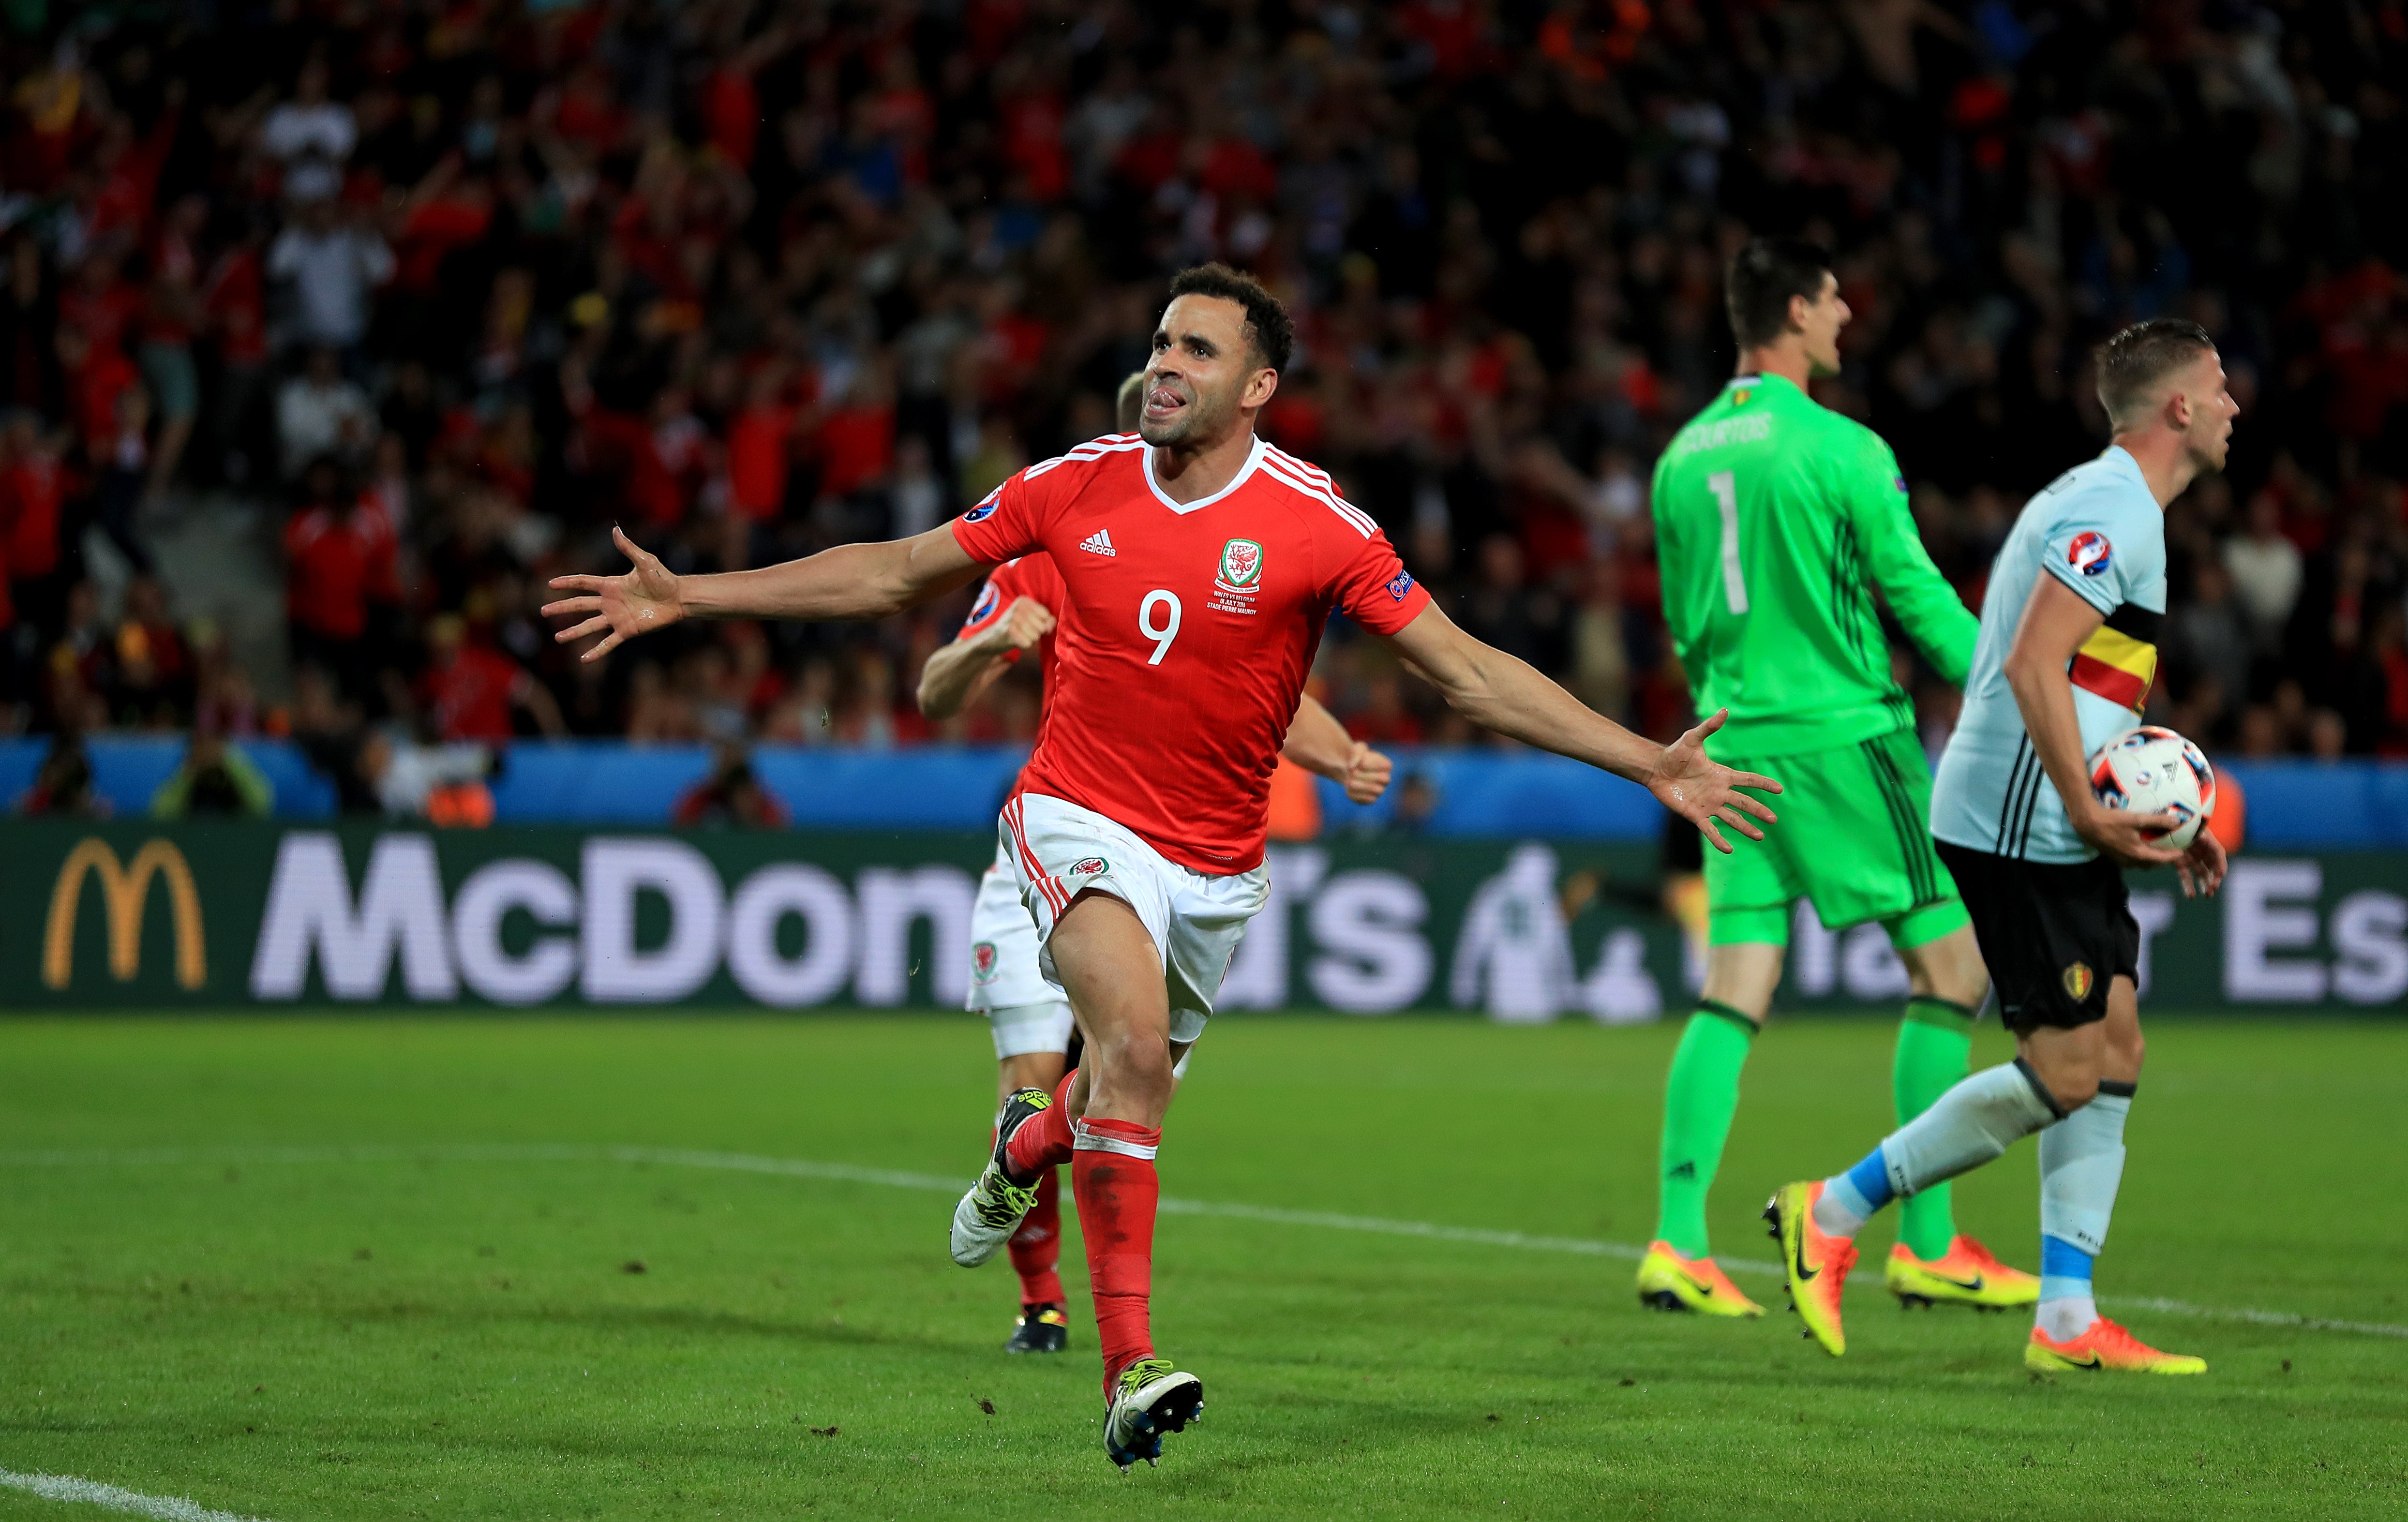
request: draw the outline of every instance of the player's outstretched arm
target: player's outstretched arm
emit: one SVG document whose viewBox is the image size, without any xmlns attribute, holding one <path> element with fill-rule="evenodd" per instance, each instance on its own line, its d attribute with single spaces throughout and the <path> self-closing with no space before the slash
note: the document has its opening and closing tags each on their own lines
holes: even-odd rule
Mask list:
<svg viewBox="0 0 2408 1522">
<path fill-rule="evenodd" d="M 2075 653 L 2105 619 L 2097 608 L 2045 570 L 2037 577 L 2003 668 L 2035 752 L 2061 798 L 2074 830 L 2100 851 L 2125 865 L 2143 867 L 2176 864 L 2184 854 L 2150 842 L 2146 835 L 2171 830 L 2178 822 L 2171 812 L 2138 814 L 2103 806 L 2091 788 L 2068 668 Z M 2188 891 L 2190 872 L 2184 873 Z"/>
<path fill-rule="evenodd" d="M 1701 740 L 1722 725 L 1724 714 L 1714 714 L 1669 747 L 1657 745 L 1596 712 L 1526 664 L 1466 634 L 1432 604 L 1386 642 L 1438 687 L 1451 708 L 1482 726 L 1645 784 L 1667 808 L 1692 821 L 1718 850 L 1731 851 L 1717 823 L 1756 840 L 1764 836 L 1753 820 L 1776 821 L 1771 808 L 1736 789 L 1745 787 L 1778 794 L 1783 787 L 1773 779 L 1724 767 L 1704 755 Z"/>
<path fill-rule="evenodd" d="M 1350 799 L 1358 804 L 1372 804 L 1384 793 L 1394 769 L 1391 758 L 1350 736 L 1341 724 L 1313 697 L 1302 696 L 1283 745 L 1283 754 L 1289 761 L 1340 783 Z"/>
<path fill-rule="evenodd" d="M 576 594 L 545 606 L 547 617 L 580 617 L 582 621 L 554 635 L 564 644 L 593 635 L 603 636 L 580 659 L 595 661 L 627 640 L 689 618 L 768 618 L 857 621 L 884 618 L 966 584 L 987 569 L 962 549 L 946 524 L 908 539 L 839 546 L 803 559 L 742 572 L 678 576 L 614 526 L 613 540 L 633 564 L 628 571 L 613 576 L 570 575 L 552 579 L 552 589 Z"/>
<path fill-rule="evenodd" d="M 1017 655 L 1034 649 L 1056 625 L 1052 611 L 1031 597 L 1018 597 L 1002 618 L 969 637 L 959 637 L 931 654 L 924 666 L 917 692 L 917 704 L 924 717 L 940 721 L 952 717 L 1003 674 Z"/>
</svg>

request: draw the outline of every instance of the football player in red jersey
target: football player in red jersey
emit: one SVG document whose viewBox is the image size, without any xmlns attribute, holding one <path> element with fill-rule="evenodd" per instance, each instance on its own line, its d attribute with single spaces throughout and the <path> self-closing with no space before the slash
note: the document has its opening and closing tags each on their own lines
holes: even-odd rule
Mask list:
<svg viewBox="0 0 2408 1522">
<path fill-rule="evenodd" d="M 972 962 L 965 1006 L 988 1018 L 999 1069 L 998 1108 L 1023 1089 L 1051 1094 L 1071 1065 L 1075 1025 L 1069 1003 L 1040 971 L 1037 931 L 1008 854 L 998 843 L 996 862 L 982 874 L 972 915 Z M 1033 653 L 1050 687 L 1056 621 L 1051 610 L 1066 600 L 1062 581 L 1048 555 L 1033 554 L 1005 563 L 992 573 L 955 639 L 928 657 L 917 691 L 919 708 L 930 719 L 949 719 L 1018 661 Z M 1010 1232 L 1007 1246 L 1019 1281 L 1019 1316 L 1007 1353 L 1054 1353 L 1068 1348 L 1068 1315 L 1058 1271 L 1060 1228 L 1058 1168 L 1048 1165 L 1034 1185 L 1035 1204 Z M 1353 738 L 1314 698 L 1303 696 L 1282 750 L 1287 760 L 1340 783 L 1355 803 L 1369 804 L 1383 796 L 1392 772 L 1391 759 Z M 984 1252 L 966 1266 L 975 1266 L 994 1251 L 992 1240 L 982 1240 Z M 1184 1057 L 1173 1074 L 1183 1078 Z"/>
<path fill-rule="evenodd" d="M 1268 782 L 1326 617 L 1343 611 L 1432 682 L 1454 710 L 1489 729 L 1639 782 L 1726 852 L 1725 826 L 1759 840 L 1773 811 L 1739 788 L 1778 793 L 1774 780 L 1721 767 L 1702 753 L 1719 712 L 1667 748 L 1597 714 L 1533 668 L 1460 631 L 1415 583 L 1374 522 L 1344 500 L 1326 475 L 1261 440 L 1254 426 L 1289 359 L 1293 330 L 1283 308 L 1248 276 L 1210 265 L 1176 276 L 1154 341 L 1139 437 L 1107 436 L 1022 471 L 954 523 L 899 542 L 849 545 L 761 570 L 679 577 L 619 532 L 630 571 L 555 578 L 564 642 L 598 635 L 583 660 L 688 617 L 882 619 L 965 585 L 994 565 L 1043 550 L 1064 579 L 1056 668 L 1037 746 L 1005 811 L 1003 834 L 1052 978 L 1068 993 L 1085 1039 L 1082 1064 L 1055 1096 L 1023 1090 L 1007 1103 L 988 1168 L 955 1213 L 953 1252 L 1005 1238 L 1030 1207 L 1040 1169 L 1070 1160 L 1105 1366 L 1105 1449 L 1123 1467 L 1159 1456 L 1162 1432 L 1181 1430 L 1201 1407 L 1201 1380 L 1154 1355 L 1148 1318 L 1158 1145 L 1176 1060 L 1201 1031 L 1240 930 L 1268 897 L 1263 866 Z"/>
</svg>

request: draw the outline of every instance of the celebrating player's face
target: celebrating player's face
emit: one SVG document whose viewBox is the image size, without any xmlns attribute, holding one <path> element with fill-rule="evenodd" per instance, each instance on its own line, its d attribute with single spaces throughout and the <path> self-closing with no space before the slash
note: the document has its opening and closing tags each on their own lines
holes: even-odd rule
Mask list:
<svg viewBox="0 0 2408 1522">
<path fill-rule="evenodd" d="M 1154 338 L 1154 353 L 1145 372 L 1143 402 L 1138 431 L 1147 442 L 1158 447 L 1204 447 L 1229 436 L 1243 407 L 1265 402 L 1276 384 L 1276 373 L 1258 367 L 1248 341 L 1244 307 L 1225 298 L 1189 294 L 1177 297 L 1165 311 Z"/>
</svg>

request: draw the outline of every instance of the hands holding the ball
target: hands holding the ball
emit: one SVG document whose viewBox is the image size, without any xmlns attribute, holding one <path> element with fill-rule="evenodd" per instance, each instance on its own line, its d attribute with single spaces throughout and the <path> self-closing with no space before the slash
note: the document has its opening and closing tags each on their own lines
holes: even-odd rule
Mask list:
<svg viewBox="0 0 2408 1522">
<path fill-rule="evenodd" d="M 2212 897 L 2216 893 L 2226 874 L 2228 860 L 2226 849 L 2212 832 L 2202 829 L 2174 863 L 2185 897 Z"/>
<path fill-rule="evenodd" d="M 2175 849 L 2157 842 L 2184 823 L 2182 816 L 2171 811 L 2139 814 L 2095 802 L 2071 820 L 2076 832 L 2100 852 L 2128 868 L 2175 866 L 2185 897 L 2214 896 L 2228 869 L 2226 850 L 2211 832 L 2201 829 L 2187 848 Z"/>
</svg>

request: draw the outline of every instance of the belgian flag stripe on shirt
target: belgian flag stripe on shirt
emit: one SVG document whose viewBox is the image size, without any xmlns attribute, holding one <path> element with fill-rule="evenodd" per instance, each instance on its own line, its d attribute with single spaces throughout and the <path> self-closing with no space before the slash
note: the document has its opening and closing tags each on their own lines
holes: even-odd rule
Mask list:
<svg viewBox="0 0 2408 1522">
<path fill-rule="evenodd" d="M 2157 634 L 2163 616 L 2128 602 L 2118 607 L 2085 642 L 2071 660 L 2068 672 L 2072 685 L 2138 712 L 2143 711 L 2157 664 Z"/>
</svg>

